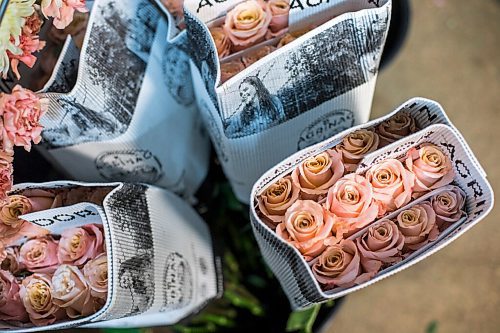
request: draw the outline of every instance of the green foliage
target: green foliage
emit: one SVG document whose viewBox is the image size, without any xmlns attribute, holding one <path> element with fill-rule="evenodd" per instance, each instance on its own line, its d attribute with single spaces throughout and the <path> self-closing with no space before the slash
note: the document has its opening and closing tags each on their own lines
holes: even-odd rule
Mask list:
<svg viewBox="0 0 500 333">
<path fill-rule="evenodd" d="M 288 319 L 286 330 L 286 332 L 295 332 L 308 333 L 312 333 L 312 328 L 320 309 L 321 305 L 315 305 L 307 309 L 300 311 L 296 311 L 291 313 Z"/>
<path fill-rule="evenodd" d="M 438 331 L 438 323 L 435 319 L 428 324 L 426 329 L 426 333 L 437 333 Z"/>
</svg>

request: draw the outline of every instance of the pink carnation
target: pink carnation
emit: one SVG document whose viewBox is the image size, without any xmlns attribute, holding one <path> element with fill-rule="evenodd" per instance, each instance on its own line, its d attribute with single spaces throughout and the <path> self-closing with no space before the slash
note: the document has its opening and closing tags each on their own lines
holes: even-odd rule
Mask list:
<svg viewBox="0 0 500 333">
<path fill-rule="evenodd" d="M 43 14 L 47 17 L 53 17 L 54 19 L 53 23 L 55 27 L 59 29 L 63 29 L 69 25 L 73 20 L 73 18 L 75 11 L 84 12 L 89 12 L 85 5 L 85 0 L 42 0 L 41 6 Z"/>
<path fill-rule="evenodd" d="M 18 80 L 21 78 L 18 68 L 20 61 L 30 68 L 33 67 L 37 59 L 33 54 L 34 53 L 39 51 L 45 46 L 45 42 L 39 40 L 39 36 L 22 34 L 20 37 L 20 41 L 19 48 L 23 51 L 19 54 L 14 54 L 9 51 L 7 51 L 8 56 L 11 62 L 12 71 L 14 72 Z"/>
<path fill-rule="evenodd" d="M 7 192 L 11 190 L 13 182 L 12 177 L 13 171 L 13 167 L 11 161 L 6 160 L 1 157 L 0 158 L 0 202 L 5 203 L 7 200 Z"/>
</svg>

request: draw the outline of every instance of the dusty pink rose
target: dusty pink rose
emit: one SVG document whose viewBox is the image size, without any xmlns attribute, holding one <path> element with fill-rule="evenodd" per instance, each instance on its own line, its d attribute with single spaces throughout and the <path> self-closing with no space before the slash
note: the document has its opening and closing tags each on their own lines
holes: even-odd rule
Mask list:
<svg viewBox="0 0 500 333">
<path fill-rule="evenodd" d="M 455 174 L 450 159 L 438 148 L 434 145 L 430 144 L 422 144 L 420 149 L 412 148 L 408 151 L 406 161 L 405 161 L 407 169 L 415 175 L 416 179 L 415 181 L 414 192 L 422 192 L 426 192 L 447 185 L 453 181 Z M 419 193 L 418 193 L 413 196 L 419 196 Z"/>
<path fill-rule="evenodd" d="M 294 169 L 291 175 L 294 185 L 300 188 L 301 192 L 301 198 L 315 200 L 326 195 L 330 187 L 332 187 L 344 174 L 344 166 L 341 159 L 341 155 L 337 152 L 333 150 L 329 150 L 307 159 Z"/>
<path fill-rule="evenodd" d="M 290 176 L 286 176 L 272 184 L 258 197 L 258 206 L 261 213 L 264 216 L 265 220 L 270 227 L 275 228 L 277 224 L 283 222 L 285 214 L 288 208 L 298 200 L 300 189 L 294 185 Z"/>
<path fill-rule="evenodd" d="M 327 290 L 336 287 L 349 287 L 363 282 L 367 280 L 368 276 L 362 272 L 362 268 L 360 264 L 360 256 L 355 243 L 351 240 L 343 240 L 338 244 L 327 247 L 324 251 L 314 262 L 312 269 L 314 275 L 318 282 Z"/>
<path fill-rule="evenodd" d="M 49 325 L 62 318 L 64 313 L 57 305 L 53 303 L 53 289 L 50 276 L 46 274 L 36 273 L 25 278 L 22 282 L 19 293 L 21 299 L 32 323 L 37 326 L 44 326 Z"/>
<path fill-rule="evenodd" d="M 0 272 L 0 320 L 9 321 L 13 321 L 28 322 L 28 316 L 24 307 L 21 301 L 19 294 L 20 287 L 16 279 L 12 273 L 8 271 L 2 269 Z"/>
<path fill-rule="evenodd" d="M 452 224 L 456 222 L 466 215 L 464 209 L 466 196 L 464 192 L 458 187 L 454 186 L 451 190 L 439 193 L 431 198 L 431 203 L 435 213 L 436 213 L 436 222 L 438 226 L 441 231 L 446 229 Z"/>
<path fill-rule="evenodd" d="M 40 40 L 39 36 L 22 34 L 20 37 L 19 47 L 21 50 L 21 54 L 14 54 L 9 51 L 7 51 L 8 56 L 10 60 L 13 73 L 15 74 L 18 80 L 21 78 L 18 67 L 21 62 L 30 68 L 33 68 L 37 59 L 34 53 L 42 50 L 45 45 L 45 42 Z"/>
<path fill-rule="evenodd" d="M 226 34 L 234 46 L 235 51 L 243 49 L 248 47 L 254 45 L 264 39 L 269 25 L 272 19 L 272 15 L 267 4 L 261 1 L 249 0 L 239 4 L 227 13 L 223 27 Z"/>
<path fill-rule="evenodd" d="M 285 221 L 277 226 L 276 231 L 277 235 L 298 249 L 304 257 L 306 261 L 310 261 L 319 255 L 324 250 L 327 245 L 332 245 L 337 243 L 337 239 L 332 235 L 333 220 L 325 222 L 323 217 L 324 213 L 323 207 L 315 201 L 309 200 L 298 200 L 288 209 L 285 215 Z"/>
<path fill-rule="evenodd" d="M 360 229 L 374 221 L 378 214 L 379 208 L 378 204 L 374 200 L 373 188 L 366 178 L 360 175 L 353 174 L 349 174 L 338 180 L 333 187 L 329 189 L 325 204 L 328 217 L 334 220 L 334 224 L 333 229 L 337 235 L 347 233 L 348 234 Z"/>
<path fill-rule="evenodd" d="M 268 38 L 277 36 L 282 35 L 288 30 L 288 21 L 289 17 L 290 5 L 288 0 L 269 0 L 267 4 L 270 10 L 272 17 L 269 25 L 269 29 Z"/>
<path fill-rule="evenodd" d="M 85 5 L 85 0 L 42 0 L 41 5 L 42 12 L 45 17 L 54 17 L 53 23 L 55 27 L 59 29 L 63 29 L 67 26 L 72 22 L 75 11 L 82 12 L 87 12 L 88 10 Z"/>
<path fill-rule="evenodd" d="M 231 51 L 231 47 L 232 45 L 230 40 L 226 35 L 222 27 L 214 27 L 209 29 L 216 46 L 219 58 L 221 59 L 229 55 Z"/>
<path fill-rule="evenodd" d="M 27 190 L 22 193 L 30 201 L 31 207 L 32 212 L 36 212 L 45 210 L 58 207 L 62 206 L 57 204 L 56 200 L 56 195 L 51 192 L 39 189 L 34 189 L 30 190 Z"/>
<path fill-rule="evenodd" d="M 418 131 L 418 129 L 415 123 L 415 119 L 407 112 L 401 112 L 392 117 L 378 125 L 376 129 L 380 139 L 380 147 L 382 147 L 401 139 L 409 135 Z"/>
<path fill-rule="evenodd" d="M 230 61 L 226 62 L 220 64 L 221 78 L 221 84 L 228 80 L 235 75 L 242 71 L 245 67 L 241 60 L 239 59 L 235 59 Z"/>
<path fill-rule="evenodd" d="M 94 313 L 94 304 L 92 300 L 90 287 L 81 271 L 75 266 L 67 265 L 63 265 L 59 266 L 52 277 L 52 288 L 53 303 L 64 309 L 69 318 L 76 318 L 89 315 Z"/>
<path fill-rule="evenodd" d="M 103 253 L 86 263 L 83 269 L 83 273 L 89 284 L 91 291 L 93 297 L 101 299 L 105 301 L 107 299 L 108 285 L 108 266 L 107 257 L 106 253 Z"/>
<path fill-rule="evenodd" d="M 411 201 L 412 191 L 415 181 L 415 177 L 412 173 L 405 169 L 402 163 L 395 159 L 388 159 L 370 167 L 365 176 L 372 186 L 375 200 L 379 205 L 379 216 L 383 216 L 386 212 L 390 212 L 402 207 Z"/>
<path fill-rule="evenodd" d="M 9 247 L 5 248 L 4 252 L 5 256 L 4 257 L 0 262 L 0 269 L 2 270 L 11 272 L 13 274 L 17 274 L 23 270 L 24 269 L 24 265 L 19 261 L 19 247 L 17 246 L 12 246 L 14 247 Z"/>
<path fill-rule="evenodd" d="M 40 134 L 43 129 L 39 121 L 41 116 L 47 111 L 48 105 L 48 99 L 44 98 L 40 98 L 34 93 L 27 89 L 22 88 L 20 85 L 16 85 L 13 89 L 11 94 L 3 94 L 0 98 L 0 113 L 3 117 L 2 133 L 1 133 L 3 148 L 7 151 L 12 151 L 14 146 L 21 146 L 30 151 L 32 142 L 36 144 L 40 142 L 41 138 Z"/>
<path fill-rule="evenodd" d="M 252 51 L 246 53 L 241 59 L 246 68 L 247 67 L 259 60 L 263 58 L 271 53 L 277 48 L 271 45 L 266 45 L 264 46 L 258 47 L 258 48 Z"/>
<path fill-rule="evenodd" d="M 398 228 L 395 223 L 389 220 L 384 220 L 374 225 L 369 227 L 367 231 L 360 237 L 356 239 L 357 246 L 361 256 L 361 264 L 364 270 L 372 277 L 384 266 L 395 263 L 402 260 L 402 251 L 404 244 L 405 238 Z"/>
<path fill-rule="evenodd" d="M 12 189 L 13 181 L 12 177 L 13 173 L 13 168 L 12 161 L 7 160 L 0 157 L 0 204 L 4 204 L 8 201 L 7 192 Z"/>
<path fill-rule="evenodd" d="M 24 236 L 33 237 L 40 236 L 48 233 L 46 229 L 42 228 L 22 219 L 18 216 L 32 212 L 31 202 L 25 197 L 21 195 L 12 195 L 7 197 L 7 201 L 0 207 L 0 239 L 9 240 L 13 241 Z"/>
<path fill-rule="evenodd" d="M 53 273 L 56 269 L 59 263 L 57 257 L 57 250 L 58 246 L 57 242 L 50 237 L 42 237 L 29 240 L 21 246 L 20 253 L 20 261 L 30 272 L 45 273 Z"/>
<path fill-rule="evenodd" d="M 368 154 L 378 149 L 379 145 L 379 137 L 373 130 L 365 129 L 361 129 L 346 135 L 340 144 L 336 146 L 336 150 L 342 153 L 343 160 L 347 171 L 354 172 L 361 160 Z"/>
<path fill-rule="evenodd" d="M 400 231 L 405 237 L 405 249 L 415 251 L 427 244 L 428 242 L 436 240 L 439 234 L 439 231 L 436 222 L 436 215 L 430 203 L 428 202 L 423 202 L 401 212 L 397 217 L 397 221 Z"/>
<path fill-rule="evenodd" d="M 103 229 L 101 225 L 94 224 L 91 224 L 80 227 L 67 229 L 61 233 L 61 238 L 59 242 L 58 251 L 57 255 L 60 263 L 77 265 L 78 266 L 85 264 L 89 260 L 96 257 L 99 254 L 103 252 L 103 244 L 104 242 Z"/>
</svg>

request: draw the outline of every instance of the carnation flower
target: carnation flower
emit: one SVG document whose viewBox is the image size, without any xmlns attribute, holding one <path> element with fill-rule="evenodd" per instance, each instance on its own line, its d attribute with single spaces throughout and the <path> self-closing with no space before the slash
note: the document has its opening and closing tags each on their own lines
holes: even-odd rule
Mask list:
<svg viewBox="0 0 500 333">
<path fill-rule="evenodd" d="M 85 5 L 85 0 L 42 0 L 41 6 L 42 12 L 46 17 L 54 17 L 53 23 L 55 27 L 59 29 L 63 29 L 69 25 L 72 22 L 75 11 L 82 12 L 87 12 L 88 10 Z"/>
</svg>

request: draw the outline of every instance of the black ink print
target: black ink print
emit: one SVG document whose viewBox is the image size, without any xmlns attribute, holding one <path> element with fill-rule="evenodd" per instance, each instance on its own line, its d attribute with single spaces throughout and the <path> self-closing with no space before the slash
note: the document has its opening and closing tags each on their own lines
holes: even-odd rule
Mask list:
<svg viewBox="0 0 500 333">
<path fill-rule="evenodd" d="M 185 50 L 178 46 L 173 44 L 167 44 L 163 53 L 163 58 L 162 65 L 164 81 L 170 93 L 178 104 L 187 106 L 192 104 L 195 100 L 193 87 L 192 83 L 188 57 Z"/>
</svg>

